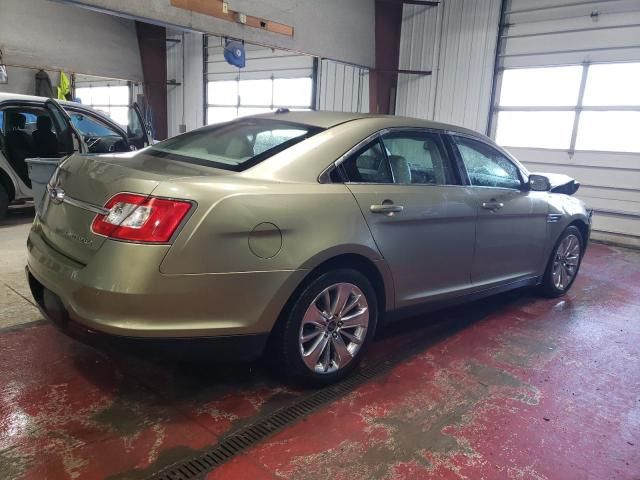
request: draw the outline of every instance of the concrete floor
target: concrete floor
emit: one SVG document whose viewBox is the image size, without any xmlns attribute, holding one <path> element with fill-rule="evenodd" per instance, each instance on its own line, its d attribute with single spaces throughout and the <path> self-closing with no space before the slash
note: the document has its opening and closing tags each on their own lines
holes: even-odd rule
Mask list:
<svg viewBox="0 0 640 480">
<path fill-rule="evenodd" d="M 404 351 L 408 354 L 390 370 L 284 430 L 209 474 L 208 479 L 440 479 L 640 479 L 640 252 L 592 244 L 571 293 L 561 300 L 542 300 L 529 291 L 519 291 L 396 324 L 380 334 L 365 362 L 374 365 Z M 229 433 L 309 394 L 285 387 L 258 364 L 233 367 L 127 354 L 108 347 L 97 350 L 70 340 L 42 321 L 30 301 L 23 278 L 24 244 L 30 212 L 16 213 L 0 229 L 0 479 L 143 479 L 174 462 L 210 446 Z"/>
</svg>

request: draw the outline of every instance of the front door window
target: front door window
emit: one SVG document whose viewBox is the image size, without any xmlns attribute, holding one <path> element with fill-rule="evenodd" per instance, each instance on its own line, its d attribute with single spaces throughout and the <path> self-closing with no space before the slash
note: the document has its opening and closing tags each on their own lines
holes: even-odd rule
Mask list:
<svg viewBox="0 0 640 480">
<path fill-rule="evenodd" d="M 507 158 L 498 151 L 483 143 L 478 141 L 462 137 L 452 137 L 457 147 L 468 174 L 471 185 L 476 186 L 521 189 L 522 183 L 518 168 Z"/>
</svg>

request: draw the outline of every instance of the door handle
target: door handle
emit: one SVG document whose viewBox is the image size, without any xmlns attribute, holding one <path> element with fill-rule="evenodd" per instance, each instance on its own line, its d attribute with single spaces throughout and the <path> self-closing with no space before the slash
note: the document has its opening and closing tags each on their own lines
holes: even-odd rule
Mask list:
<svg viewBox="0 0 640 480">
<path fill-rule="evenodd" d="M 404 206 L 400 205 L 396 205 L 391 203 L 384 203 L 380 205 L 371 205 L 369 210 L 373 213 L 384 214 L 388 216 L 392 216 L 396 213 L 400 213 L 404 210 Z"/>
<path fill-rule="evenodd" d="M 494 211 L 500 209 L 504 207 L 504 203 L 496 201 L 497 200 L 493 199 L 488 202 L 483 202 L 482 205 L 483 208 Z"/>
</svg>

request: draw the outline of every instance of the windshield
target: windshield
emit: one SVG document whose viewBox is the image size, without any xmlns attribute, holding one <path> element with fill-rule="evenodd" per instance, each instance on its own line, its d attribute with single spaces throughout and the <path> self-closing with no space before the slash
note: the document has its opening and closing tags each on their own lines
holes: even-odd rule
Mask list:
<svg viewBox="0 0 640 480">
<path fill-rule="evenodd" d="M 175 159 L 228 170 L 242 171 L 317 133 L 323 129 L 306 125 L 266 119 L 248 118 L 203 128 L 159 143 L 150 148 L 147 153 L 158 156 L 169 156 Z"/>
</svg>

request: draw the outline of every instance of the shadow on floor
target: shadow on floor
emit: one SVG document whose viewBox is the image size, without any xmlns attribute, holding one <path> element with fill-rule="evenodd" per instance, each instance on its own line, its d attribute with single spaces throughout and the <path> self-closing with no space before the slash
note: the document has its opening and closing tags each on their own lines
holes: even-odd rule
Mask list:
<svg viewBox="0 0 640 480">
<path fill-rule="evenodd" d="M 289 386 L 278 372 L 278 366 L 272 359 L 269 351 L 261 358 L 251 363 L 225 363 L 207 352 L 202 344 L 191 350 L 189 341 L 182 341 L 173 349 L 171 345 L 153 346 L 138 342 L 119 344 L 107 343 L 94 345 L 100 354 L 106 356 L 122 375 L 123 384 L 128 385 L 120 394 L 132 394 L 137 397 L 135 384 L 141 384 L 171 404 L 198 399 L 210 401 L 218 397 L 229 395 L 246 396 L 254 392 L 274 389 L 285 393 L 294 400 L 305 391 Z M 493 314 L 498 314 L 505 310 L 533 302 L 536 298 L 531 289 L 521 289 L 466 304 L 396 321 L 379 330 L 375 340 L 363 361 L 364 366 L 385 362 L 399 363 Z M 100 376 L 96 377 L 91 362 L 85 362 L 82 356 L 77 356 L 76 366 L 78 371 L 99 388 Z"/>
<path fill-rule="evenodd" d="M 5 218 L 0 220 L 0 229 L 18 225 L 27 224 L 31 223 L 33 221 L 35 214 L 35 210 L 33 204 L 25 204 L 27 205 L 14 206 L 10 207 Z"/>
</svg>

